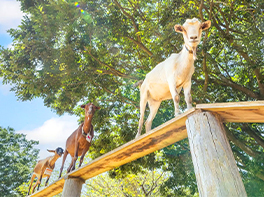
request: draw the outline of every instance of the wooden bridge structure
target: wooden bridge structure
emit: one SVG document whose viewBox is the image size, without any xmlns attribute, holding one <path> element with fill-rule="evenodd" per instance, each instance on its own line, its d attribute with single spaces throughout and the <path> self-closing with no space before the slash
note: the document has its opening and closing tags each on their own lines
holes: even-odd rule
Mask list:
<svg viewBox="0 0 264 197">
<path fill-rule="evenodd" d="M 32 197 L 40 197 L 53 196 L 59 193 L 63 192 L 62 196 L 80 196 L 82 185 L 86 180 L 105 172 L 137 159 L 146 155 L 175 143 L 188 137 L 200 196 L 246 196 L 245 189 L 240 176 L 222 123 L 224 122 L 249 123 L 264 123 L 264 101 L 251 101 L 249 102 L 238 102 L 205 104 L 199 104 L 195 107 L 157 127 L 149 132 L 103 155 L 87 164 L 80 167 L 42 189 L 29 196 Z"/>
</svg>

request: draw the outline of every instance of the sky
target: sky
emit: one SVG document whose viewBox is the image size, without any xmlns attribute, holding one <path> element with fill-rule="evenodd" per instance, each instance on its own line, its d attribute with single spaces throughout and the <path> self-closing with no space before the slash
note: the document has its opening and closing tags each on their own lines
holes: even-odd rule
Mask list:
<svg viewBox="0 0 264 197">
<path fill-rule="evenodd" d="M 68 137 L 78 126 L 77 117 L 66 114 L 62 116 L 59 116 L 49 108 L 45 107 L 42 99 L 39 98 L 24 102 L 18 100 L 14 92 L 9 91 L 13 84 L 2 84 L 2 78 L 0 78 L 0 126 L 4 128 L 11 127 L 18 133 L 26 134 L 26 138 L 29 140 L 35 140 L 40 142 L 35 148 L 40 149 L 39 159 L 42 159 L 53 154 L 47 152 L 47 149 L 55 149 L 58 147 L 65 149 L 65 142 Z M 15 0 L 0 0 L 0 45 L 6 48 L 12 46 L 12 39 L 7 32 L 8 29 L 18 27 L 24 14 L 20 10 L 20 3 Z M 57 162 L 59 167 L 61 163 L 61 158 Z M 70 157 L 69 155 L 66 161 L 69 161 Z"/>
</svg>

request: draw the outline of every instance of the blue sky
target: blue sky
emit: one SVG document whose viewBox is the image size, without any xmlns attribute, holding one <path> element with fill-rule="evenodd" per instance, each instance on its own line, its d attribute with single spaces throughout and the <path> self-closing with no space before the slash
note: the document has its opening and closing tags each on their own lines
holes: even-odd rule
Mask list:
<svg viewBox="0 0 264 197">
<path fill-rule="evenodd" d="M 40 153 L 39 157 L 43 158 L 50 155 L 45 149 L 54 149 L 59 146 L 64 148 L 67 137 L 78 127 L 77 117 L 68 115 L 59 116 L 43 105 L 43 100 L 39 98 L 29 101 L 23 102 L 18 100 L 14 93 L 9 91 L 12 86 L 11 84 L 3 85 L 2 80 L 0 77 L 0 126 L 5 128 L 9 127 L 14 128 L 16 132 L 27 134 L 27 138 L 39 141 L 41 143 L 36 148 L 40 148 Z M 23 14 L 20 10 L 20 4 L 15 0 L 0 0 L 0 45 L 5 47 L 11 47 L 12 39 L 6 31 L 11 28 L 17 28 L 21 21 Z M 60 166 L 61 161 L 58 161 L 58 166 Z"/>
</svg>

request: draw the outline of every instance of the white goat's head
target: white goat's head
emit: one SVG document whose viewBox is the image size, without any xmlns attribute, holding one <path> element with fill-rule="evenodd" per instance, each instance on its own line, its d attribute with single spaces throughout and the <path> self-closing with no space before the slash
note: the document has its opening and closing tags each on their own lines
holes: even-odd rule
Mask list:
<svg viewBox="0 0 264 197">
<path fill-rule="evenodd" d="M 194 19 L 187 19 L 185 23 L 181 26 L 182 25 L 175 25 L 174 27 L 175 31 L 183 34 L 185 44 L 188 48 L 188 49 L 192 48 L 194 52 L 196 52 L 196 48 L 199 42 L 200 44 L 202 31 L 207 29 L 210 28 L 211 24 L 211 21 L 209 20 L 205 22 L 201 23 L 197 18 L 192 18 Z"/>
</svg>

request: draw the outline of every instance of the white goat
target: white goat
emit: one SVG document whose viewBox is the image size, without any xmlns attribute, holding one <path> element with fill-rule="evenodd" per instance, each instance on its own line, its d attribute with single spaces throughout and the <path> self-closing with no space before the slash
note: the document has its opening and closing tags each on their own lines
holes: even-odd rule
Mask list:
<svg viewBox="0 0 264 197">
<path fill-rule="evenodd" d="M 140 88 L 140 117 L 138 131 L 136 138 L 140 136 L 142 128 L 146 103 L 148 103 L 150 109 L 150 113 L 146 122 L 146 132 L 150 131 L 151 129 L 152 122 L 155 116 L 162 100 L 173 99 L 174 103 L 175 111 L 175 116 L 179 115 L 179 101 L 180 99 L 179 94 L 182 88 L 184 89 L 184 94 L 187 105 L 187 109 L 192 108 L 192 99 L 190 91 L 191 91 L 191 78 L 194 72 L 194 61 L 196 58 L 196 49 L 201 40 L 202 31 L 208 29 L 211 25 L 211 21 L 200 23 L 198 19 L 194 18 L 192 19 L 187 19 L 183 25 L 175 25 L 174 27 L 175 31 L 183 34 L 184 41 L 185 43 L 181 52 L 177 54 L 175 53 L 165 60 L 157 65 L 154 69 L 147 74 L 143 83 L 138 81 L 137 85 L 142 84 Z"/>
</svg>

